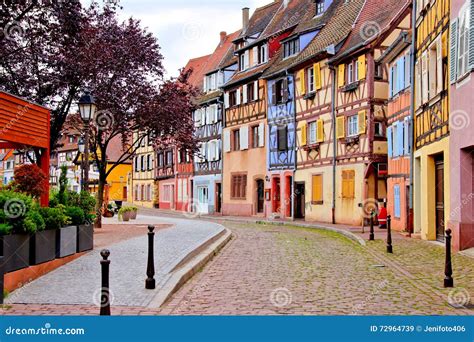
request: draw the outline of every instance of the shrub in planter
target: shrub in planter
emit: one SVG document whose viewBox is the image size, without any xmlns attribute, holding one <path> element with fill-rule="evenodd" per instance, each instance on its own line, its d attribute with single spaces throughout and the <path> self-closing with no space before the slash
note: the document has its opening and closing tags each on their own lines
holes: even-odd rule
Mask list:
<svg viewBox="0 0 474 342">
<path fill-rule="evenodd" d="M 1 244 L 0 254 L 4 256 L 1 267 L 3 267 L 5 273 L 11 272 L 29 266 L 30 252 L 30 248 L 29 244 L 30 234 L 34 234 L 38 229 L 44 229 L 44 223 L 37 211 L 37 206 L 31 197 L 26 195 L 9 190 L 2 190 L 0 193 L 0 208 L 4 209 L 0 211 L 0 235 L 2 235 L 3 244 Z"/>
<path fill-rule="evenodd" d="M 93 229 L 92 220 L 87 220 L 83 210 L 79 207 L 67 207 L 65 213 L 70 219 L 72 225 L 77 226 L 77 230 L 76 237 L 77 235 L 76 250 L 77 252 L 81 252 L 93 249 Z"/>
<path fill-rule="evenodd" d="M 84 212 L 81 208 L 77 207 L 67 207 L 65 211 L 66 216 L 68 216 L 72 225 L 80 225 L 85 223 L 85 217 Z"/>
<path fill-rule="evenodd" d="M 130 207 L 121 207 L 118 213 L 119 217 L 118 215 L 119 220 L 126 222 L 130 221 L 130 217 L 132 210 Z"/>
<path fill-rule="evenodd" d="M 131 208 L 131 212 L 130 217 L 133 221 L 134 220 L 137 218 L 138 208 L 134 206 L 132 207 Z"/>
<path fill-rule="evenodd" d="M 54 228 L 47 227 L 42 214 L 39 213 L 43 210 L 39 209 L 34 215 L 39 223 L 42 220 L 43 224 L 38 226 L 39 230 L 30 236 L 30 265 L 36 265 L 56 259 L 56 249 L 57 229 L 53 227 Z M 43 227 L 40 229 L 39 227 Z"/>
<path fill-rule="evenodd" d="M 64 206 L 60 205 L 55 208 L 40 208 L 40 212 L 44 218 L 47 229 L 55 230 L 56 234 L 56 257 L 60 258 L 71 255 L 76 253 L 77 245 L 77 226 L 65 226 L 70 223 L 69 217 L 66 214 L 66 210 Z"/>
</svg>

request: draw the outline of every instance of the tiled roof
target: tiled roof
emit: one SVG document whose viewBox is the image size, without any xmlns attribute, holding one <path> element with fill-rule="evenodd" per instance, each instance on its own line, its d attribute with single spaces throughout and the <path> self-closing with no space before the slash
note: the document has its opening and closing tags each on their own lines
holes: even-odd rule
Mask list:
<svg viewBox="0 0 474 342">
<path fill-rule="evenodd" d="M 410 0 L 366 0 L 363 8 L 355 24 L 353 29 L 341 48 L 336 59 L 340 56 L 347 54 L 350 50 L 368 43 L 379 37 L 382 33 L 388 29 L 391 23 L 411 2 Z"/>
<path fill-rule="evenodd" d="M 203 78 L 205 74 L 205 67 L 210 56 L 211 55 L 205 55 L 207 56 L 197 57 L 199 58 L 190 59 L 185 67 L 185 71 L 192 69 L 193 71 L 189 79 L 189 84 L 190 84 L 202 90 L 203 86 Z"/>
<path fill-rule="evenodd" d="M 242 72 L 238 72 L 234 74 L 230 80 L 225 84 L 225 87 L 229 87 L 239 83 L 247 79 L 254 77 L 258 75 L 259 76 L 275 61 L 278 54 L 275 54 L 275 55 L 270 61 L 265 64 L 259 65 L 255 67 L 246 70 Z"/>
<path fill-rule="evenodd" d="M 246 30 L 241 32 L 239 38 L 247 37 L 262 33 L 270 22 L 274 16 L 279 7 L 281 6 L 282 2 L 281 0 L 276 0 L 262 7 L 257 8 L 251 17 L 248 26 Z"/>
<path fill-rule="evenodd" d="M 297 55 L 283 60 L 279 57 L 279 62 L 275 64 L 265 72 L 264 77 L 270 77 L 283 70 L 294 67 L 302 63 L 324 51 L 330 46 L 339 44 L 348 36 L 357 17 L 364 3 L 364 0 L 334 0 L 330 6 L 323 15 L 301 22 L 294 32 L 303 32 L 318 27 L 322 27 L 319 33 L 313 39 L 304 50 Z"/>
<path fill-rule="evenodd" d="M 280 32 L 286 31 L 288 29 L 296 26 L 303 20 L 307 18 L 308 19 L 313 16 L 315 8 L 315 4 L 314 0 L 290 0 L 286 7 L 282 5 L 269 24 L 261 36 L 266 38 L 274 35 Z"/>
<path fill-rule="evenodd" d="M 211 92 L 198 97 L 196 101 L 198 105 L 200 105 L 210 101 L 219 97 L 222 95 L 222 91 L 221 90 L 217 90 L 212 92 Z"/>
<path fill-rule="evenodd" d="M 240 34 L 240 30 L 225 36 L 223 40 L 218 45 L 215 50 L 210 56 L 206 64 L 204 73 L 207 74 L 212 72 L 220 68 L 221 64 L 230 58 L 230 60 L 233 56 L 234 49 L 233 46 L 233 40 Z"/>
</svg>

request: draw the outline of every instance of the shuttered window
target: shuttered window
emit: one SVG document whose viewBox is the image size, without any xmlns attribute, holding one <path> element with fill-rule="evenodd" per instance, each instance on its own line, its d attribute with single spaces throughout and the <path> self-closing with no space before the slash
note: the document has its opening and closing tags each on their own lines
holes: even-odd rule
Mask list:
<svg viewBox="0 0 474 342">
<path fill-rule="evenodd" d="M 312 178 L 312 204 L 323 204 L 323 184 L 322 179 L 323 181 L 323 176 L 321 175 L 313 175 Z"/>
<path fill-rule="evenodd" d="M 364 110 L 358 112 L 358 133 L 361 134 L 365 134 L 366 132 L 366 111 Z"/>
<path fill-rule="evenodd" d="M 320 143 L 324 141 L 324 121 L 323 119 L 319 119 L 317 122 L 317 142 Z"/>
<path fill-rule="evenodd" d="M 338 87 L 341 87 L 345 85 L 345 64 L 342 64 L 338 66 Z"/>
<path fill-rule="evenodd" d="M 352 115 L 347 118 L 347 135 L 348 137 L 355 136 L 359 134 L 359 119 L 358 115 Z"/>
<path fill-rule="evenodd" d="M 314 86 L 315 90 L 320 90 L 322 87 L 322 80 L 320 63 L 315 63 L 313 67 L 314 72 Z"/>
<path fill-rule="evenodd" d="M 362 55 L 361 57 L 360 55 L 357 61 L 358 69 L 358 79 L 359 81 L 365 79 L 366 77 L 366 59 L 365 55 Z"/>
<path fill-rule="evenodd" d="M 306 123 L 304 123 L 301 127 L 301 146 L 306 146 L 307 144 L 307 133 L 308 127 Z"/>
<path fill-rule="evenodd" d="M 306 82 L 305 71 L 304 69 L 299 71 L 299 80 L 298 84 L 299 88 L 299 95 L 304 95 L 306 92 Z"/>
<path fill-rule="evenodd" d="M 355 198 L 355 171 L 353 170 L 343 170 L 342 173 L 342 198 L 347 199 L 351 199 Z"/>
<path fill-rule="evenodd" d="M 236 200 L 245 200 L 246 198 L 247 176 L 247 175 L 238 174 L 234 174 L 231 178 L 231 199 Z"/>
<path fill-rule="evenodd" d="M 400 191 L 400 187 L 399 185 L 395 185 L 393 191 L 394 189 L 394 217 L 396 218 L 400 218 L 401 216 L 401 210 Z"/>
<path fill-rule="evenodd" d="M 457 79 L 457 75 L 458 57 L 457 58 L 458 49 L 457 44 L 458 46 L 458 19 L 454 19 L 451 21 L 450 34 L 450 78 L 451 84 L 455 83 Z"/>
<path fill-rule="evenodd" d="M 311 145 L 316 143 L 317 141 L 317 122 L 311 122 L 308 127 L 309 135 L 309 144 Z"/>
</svg>

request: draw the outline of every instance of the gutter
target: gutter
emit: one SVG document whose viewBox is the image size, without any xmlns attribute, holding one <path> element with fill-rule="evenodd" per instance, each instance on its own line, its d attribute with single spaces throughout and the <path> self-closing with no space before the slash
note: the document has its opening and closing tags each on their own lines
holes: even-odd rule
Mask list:
<svg viewBox="0 0 474 342">
<path fill-rule="evenodd" d="M 332 81 L 331 90 L 332 94 L 331 109 L 331 114 L 333 125 L 333 173 L 332 175 L 333 179 L 332 204 L 332 223 L 335 224 L 336 222 L 335 216 L 336 204 L 336 178 L 337 156 L 337 143 L 336 120 L 336 107 L 335 103 L 336 95 L 336 70 L 334 65 L 328 64 L 331 73 Z"/>
<path fill-rule="evenodd" d="M 409 192 L 409 208 L 408 229 L 410 236 L 414 231 L 414 191 L 413 187 L 414 183 L 414 128 L 415 106 L 414 104 L 415 100 L 415 93 L 414 89 L 415 83 L 415 68 L 416 46 L 416 1 L 412 1 L 412 38 L 410 56 L 410 69 L 411 73 L 410 80 L 411 85 L 410 104 L 410 130 L 409 137 L 411 149 L 410 158 Z"/>
</svg>

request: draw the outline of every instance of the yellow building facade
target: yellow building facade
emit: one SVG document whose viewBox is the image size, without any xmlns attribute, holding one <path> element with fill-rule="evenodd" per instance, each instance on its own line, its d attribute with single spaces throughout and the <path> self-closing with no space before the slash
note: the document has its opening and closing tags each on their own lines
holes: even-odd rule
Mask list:
<svg viewBox="0 0 474 342">
<path fill-rule="evenodd" d="M 449 65 L 449 36 L 450 0 L 423 1 L 417 0 L 416 29 L 415 95 L 414 142 L 414 233 L 420 235 L 423 239 L 444 241 L 445 229 L 445 221 L 450 217 L 449 136 L 449 80 L 448 75 Z"/>
<path fill-rule="evenodd" d="M 144 137 L 133 159 L 133 172 L 130 168 L 131 176 L 129 201 L 138 206 L 153 208 L 158 200 L 158 195 L 155 188 L 154 148 L 148 137 Z M 139 140 L 139 136 L 136 132 L 134 135 L 134 141 Z"/>
</svg>

